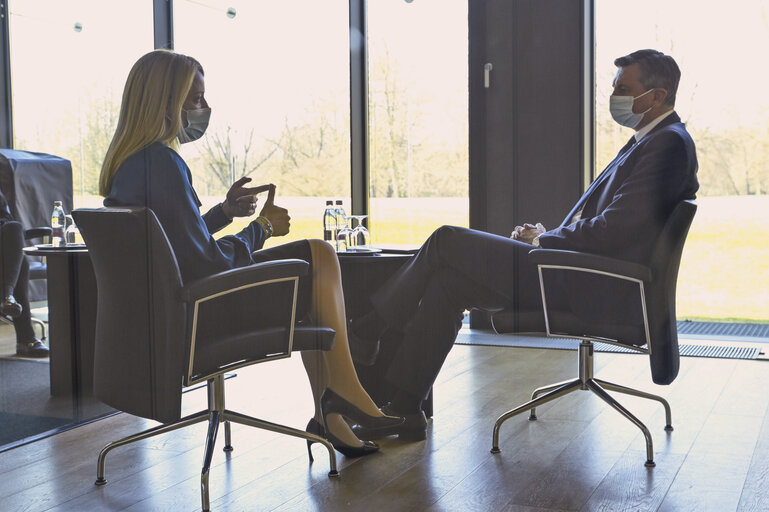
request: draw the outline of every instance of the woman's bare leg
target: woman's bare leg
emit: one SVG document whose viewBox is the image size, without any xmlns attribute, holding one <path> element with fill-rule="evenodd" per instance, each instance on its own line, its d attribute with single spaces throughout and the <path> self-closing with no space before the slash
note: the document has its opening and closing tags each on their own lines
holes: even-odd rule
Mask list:
<svg viewBox="0 0 769 512">
<path fill-rule="evenodd" d="M 317 324 L 335 329 L 336 333 L 334 347 L 328 351 L 304 351 L 302 357 L 311 385 L 316 406 L 315 418 L 322 421 L 319 405 L 320 397 L 325 389 L 329 388 L 370 416 L 384 416 L 361 385 L 351 359 L 347 337 L 346 320 L 340 270 L 337 256 L 329 244 L 320 240 L 309 240 L 312 256 L 312 296 L 311 315 Z M 341 435 L 343 420 L 334 418 L 333 425 L 326 425 L 341 441 L 346 441 Z"/>
</svg>

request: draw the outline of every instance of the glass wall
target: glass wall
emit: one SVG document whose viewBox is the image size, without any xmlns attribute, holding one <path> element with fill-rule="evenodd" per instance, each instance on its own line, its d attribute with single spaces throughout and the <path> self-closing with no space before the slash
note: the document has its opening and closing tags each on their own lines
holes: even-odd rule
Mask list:
<svg viewBox="0 0 769 512">
<path fill-rule="evenodd" d="M 127 2 L 112 0 L 9 0 L 9 21 L 14 147 L 18 149 L 53 154 L 72 161 L 75 207 L 102 204 L 98 193 L 98 178 L 102 161 L 117 122 L 122 91 L 129 69 L 139 56 L 153 49 L 152 2 Z"/>
<path fill-rule="evenodd" d="M 596 0 L 596 111 L 597 171 L 603 169 L 633 132 L 612 122 L 608 109 L 608 97 L 615 72 L 614 59 L 638 49 L 654 48 L 673 56 L 681 68 L 682 76 L 677 97 L 676 110 L 686 124 L 697 146 L 699 169 L 698 211 L 687 241 L 679 277 L 677 307 L 680 318 L 723 321 L 735 320 L 769 322 L 769 165 L 769 96 L 763 93 L 762 84 L 769 82 L 769 70 L 760 63 L 760 50 L 769 47 L 769 3 L 765 0 L 734 0 L 728 4 L 690 0 L 647 0 L 643 5 L 625 0 Z"/>
<path fill-rule="evenodd" d="M 221 1 L 177 0 L 174 4 L 174 28 L 175 50 L 198 58 L 205 70 L 207 99 L 212 109 L 211 124 L 202 140 L 182 146 L 182 154 L 192 169 L 195 187 L 203 202 L 211 205 L 221 201 L 230 184 L 242 176 L 252 177 L 253 184 L 272 183 L 277 185 L 276 204 L 288 208 L 292 219 L 291 233 L 286 237 L 268 240 L 268 246 L 304 238 L 322 238 L 322 216 L 326 199 L 343 199 L 346 207 L 350 209 L 349 54 L 349 17 L 347 0 Z M 243 225 L 243 221 L 230 225 L 227 232 L 235 231 Z"/>
<path fill-rule="evenodd" d="M 421 244 L 433 230 L 443 224 L 468 226 L 468 10 L 467 0 L 377 0 L 368 2 L 368 54 L 370 205 L 372 241 L 376 244 Z"/>
<path fill-rule="evenodd" d="M 100 206 L 102 198 L 98 196 L 98 178 L 102 161 L 116 124 L 124 82 L 130 68 L 139 56 L 153 48 L 152 3 L 94 0 L 10 0 L 8 4 L 14 149 L 48 153 L 69 159 L 72 163 L 75 207 Z M 0 321 L 0 446 L 10 446 L 54 429 L 67 428 L 113 410 L 90 396 L 75 397 L 65 393 L 52 395 L 49 359 L 32 359 L 16 357 L 15 332 L 12 325 Z M 46 319 L 47 309 L 44 303 L 32 304 L 32 315 Z M 36 336 L 44 337 L 39 328 L 35 327 Z"/>
</svg>

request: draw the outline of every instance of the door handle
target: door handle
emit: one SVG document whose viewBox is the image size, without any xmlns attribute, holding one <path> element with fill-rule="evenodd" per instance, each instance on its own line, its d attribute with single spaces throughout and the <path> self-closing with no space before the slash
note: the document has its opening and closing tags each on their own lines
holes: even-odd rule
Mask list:
<svg viewBox="0 0 769 512">
<path fill-rule="evenodd" d="M 490 75 L 492 68 L 493 70 L 493 65 L 490 63 L 486 63 L 484 66 L 484 87 L 489 89 L 490 85 Z"/>
</svg>

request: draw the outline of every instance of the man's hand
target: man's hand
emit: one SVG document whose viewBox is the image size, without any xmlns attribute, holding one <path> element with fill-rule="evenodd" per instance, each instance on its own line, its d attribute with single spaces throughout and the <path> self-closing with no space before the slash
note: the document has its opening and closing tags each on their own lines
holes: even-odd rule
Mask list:
<svg viewBox="0 0 769 512">
<path fill-rule="evenodd" d="M 522 226 L 516 226 L 511 234 L 510 238 L 525 243 L 531 244 L 536 237 L 546 232 L 545 228 L 540 222 L 534 225 L 526 223 Z"/>
<path fill-rule="evenodd" d="M 268 190 L 275 185 L 263 185 L 256 187 L 244 187 L 245 184 L 251 181 L 251 178 L 243 177 L 236 181 L 230 188 L 227 193 L 225 201 L 222 204 L 223 213 L 230 219 L 237 217 L 245 217 L 253 215 L 256 211 L 257 199 L 257 194 Z"/>
<path fill-rule="evenodd" d="M 268 185 L 269 189 L 268 197 L 259 215 L 268 219 L 273 229 L 272 236 L 282 236 L 288 234 L 290 227 L 290 217 L 287 212 L 287 209 L 274 205 L 274 200 L 276 188 L 275 185 Z"/>
</svg>

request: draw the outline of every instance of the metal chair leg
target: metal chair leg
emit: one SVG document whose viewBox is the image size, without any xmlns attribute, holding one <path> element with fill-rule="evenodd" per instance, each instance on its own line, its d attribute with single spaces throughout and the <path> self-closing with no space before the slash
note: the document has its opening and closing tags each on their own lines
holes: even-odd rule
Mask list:
<svg viewBox="0 0 769 512">
<path fill-rule="evenodd" d="M 206 446 L 204 456 L 204 461 L 201 476 L 201 494 L 202 508 L 203 512 L 209 512 L 210 508 L 209 497 L 209 473 L 219 425 L 221 418 L 221 413 L 218 411 L 211 411 L 209 417 L 209 426 L 206 441 Z"/>
<path fill-rule="evenodd" d="M 206 420 L 209 415 L 208 411 L 202 411 L 183 418 L 176 423 L 164 425 L 160 425 L 144 431 L 107 444 L 101 451 L 98 457 L 97 466 L 97 478 L 95 482 L 96 485 L 105 485 L 108 481 L 104 478 L 105 468 L 105 459 L 108 452 L 117 447 L 145 439 L 192 425 Z"/>
<path fill-rule="evenodd" d="M 232 452 L 233 448 L 231 442 L 231 426 L 230 421 L 224 421 L 225 433 L 225 445 L 223 449 L 226 452 Z"/>
<path fill-rule="evenodd" d="M 619 412 L 638 427 L 643 433 L 646 440 L 647 460 L 644 465 L 647 467 L 654 467 L 655 465 L 653 458 L 653 445 L 651 435 L 647 427 L 641 421 L 606 392 L 595 380 L 591 379 L 585 383 L 588 388 L 601 398 L 613 408 Z"/>
<path fill-rule="evenodd" d="M 326 447 L 329 453 L 330 465 L 329 477 L 338 477 L 339 473 L 337 469 L 336 456 L 333 446 L 328 440 L 319 436 L 300 430 L 259 419 L 248 416 L 229 410 L 224 410 L 222 414 L 223 418 L 229 421 L 274 432 L 293 436 L 319 443 Z"/>
<path fill-rule="evenodd" d="M 580 379 L 575 379 L 570 381 L 566 381 L 558 387 L 537 398 L 531 400 L 505 413 L 499 417 L 495 423 L 493 431 L 493 440 L 491 453 L 499 453 L 499 431 L 501 426 L 506 420 L 515 415 L 543 404 L 579 389 L 583 384 Z"/>
<path fill-rule="evenodd" d="M 534 390 L 532 394 L 531 399 L 533 400 L 542 394 L 548 392 L 561 386 L 569 383 L 573 382 L 573 378 L 569 380 L 566 380 L 549 385 L 540 387 Z M 530 411 L 529 420 L 533 421 L 537 419 L 536 412 L 536 408 L 532 408 Z"/>
<path fill-rule="evenodd" d="M 672 420 L 672 415 L 670 406 L 666 399 L 658 395 L 645 392 L 599 379 L 594 379 L 594 381 L 601 385 L 605 389 L 629 395 L 658 401 L 663 405 L 666 417 L 666 424 L 664 428 L 665 431 L 673 431 Z"/>
<path fill-rule="evenodd" d="M 41 331 L 41 341 L 45 341 L 46 339 L 46 330 L 45 323 L 41 320 L 37 318 L 33 317 L 32 316 L 31 321 L 32 323 L 39 326 Z"/>
</svg>

